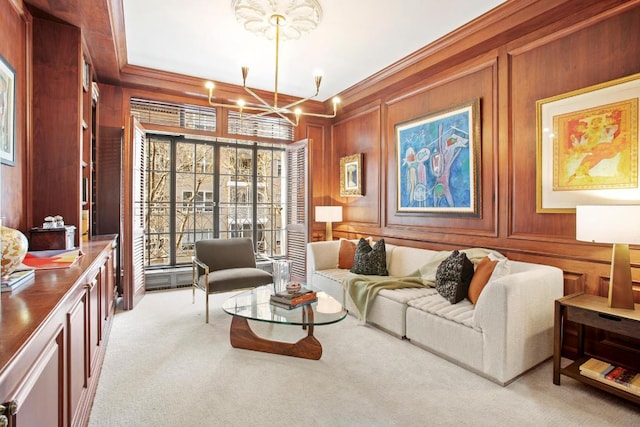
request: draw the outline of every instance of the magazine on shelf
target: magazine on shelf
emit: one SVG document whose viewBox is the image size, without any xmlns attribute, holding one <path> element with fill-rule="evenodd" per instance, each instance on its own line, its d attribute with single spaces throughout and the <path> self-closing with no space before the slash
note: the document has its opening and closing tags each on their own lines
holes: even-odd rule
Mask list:
<svg viewBox="0 0 640 427">
<path fill-rule="evenodd" d="M 1 292 L 8 292 L 16 289 L 22 286 L 33 282 L 35 277 L 35 269 L 20 269 L 22 270 L 17 270 L 11 273 L 8 278 L 1 279 L 1 284 L 0 288 Z"/>
<path fill-rule="evenodd" d="M 35 269 L 50 269 L 67 268 L 74 265 L 82 255 L 81 251 L 78 248 L 70 250 L 55 250 L 33 251 L 27 253 L 22 263 L 25 266 Z"/>
</svg>

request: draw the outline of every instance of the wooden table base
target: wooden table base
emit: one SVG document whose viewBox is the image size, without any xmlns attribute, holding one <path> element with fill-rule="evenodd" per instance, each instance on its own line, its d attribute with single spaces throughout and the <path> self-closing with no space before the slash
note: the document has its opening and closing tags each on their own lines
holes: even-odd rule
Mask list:
<svg viewBox="0 0 640 427">
<path fill-rule="evenodd" d="M 295 343 L 289 343 L 270 340 L 262 338 L 256 335 L 251 329 L 246 318 L 233 315 L 230 330 L 230 340 L 231 344 L 234 348 L 238 348 L 309 359 L 315 360 L 319 360 L 322 354 L 322 347 L 319 341 L 313 335 L 313 326 L 308 326 L 308 335 Z"/>
</svg>

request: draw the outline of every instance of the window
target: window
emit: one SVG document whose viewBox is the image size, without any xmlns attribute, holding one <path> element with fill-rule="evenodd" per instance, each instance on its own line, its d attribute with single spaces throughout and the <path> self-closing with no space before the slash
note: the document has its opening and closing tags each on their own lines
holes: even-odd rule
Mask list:
<svg viewBox="0 0 640 427">
<path fill-rule="evenodd" d="M 149 148 L 146 173 L 148 198 L 145 205 L 147 224 L 147 237 L 145 263 L 147 267 L 173 266 L 190 263 L 195 242 L 202 239 L 248 237 L 253 239 L 257 253 L 272 257 L 284 256 L 285 203 L 286 178 L 282 173 L 285 160 L 285 151 L 282 145 L 220 139 L 203 141 L 184 137 L 147 134 L 147 140 Z"/>
<path fill-rule="evenodd" d="M 183 209 L 190 209 L 194 208 L 198 211 L 213 211 L 213 191 L 197 191 L 194 198 L 194 191 L 182 190 L 182 205 Z"/>
</svg>

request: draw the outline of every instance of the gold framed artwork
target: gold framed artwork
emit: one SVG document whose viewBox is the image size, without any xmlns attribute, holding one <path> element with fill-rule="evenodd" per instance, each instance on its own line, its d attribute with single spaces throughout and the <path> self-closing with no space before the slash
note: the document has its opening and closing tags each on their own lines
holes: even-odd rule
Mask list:
<svg viewBox="0 0 640 427">
<path fill-rule="evenodd" d="M 340 196 L 342 197 L 363 196 L 362 175 L 362 166 L 363 154 L 361 153 L 340 158 Z"/>
<path fill-rule="evenodd" d="M 537 101 L 536 105 L 537 121 L 537 152 L 536 172 L 537 176 L 536 209 L 537 213 L 573 213 L 577 205 L 622 202 L 640 199 L 640 190 L 638 176 L 640 73 Z"/>
</svg>

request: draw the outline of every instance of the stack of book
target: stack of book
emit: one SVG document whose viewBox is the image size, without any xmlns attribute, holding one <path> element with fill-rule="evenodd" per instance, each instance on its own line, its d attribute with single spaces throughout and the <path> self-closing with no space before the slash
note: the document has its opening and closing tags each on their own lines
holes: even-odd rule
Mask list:
<svg viewBox="0 0 640 427">
<path fill-rule="evenodd" d="M 298 291 L 291 293 L 286 291 L 278 292 L 271 296 L 270 302 L 274 305 L 288 309 L 292 309 L 317 301 L 317 296 L 316 292 L 304 287 L 303 287 Z"/>
<path fill-rule="evenodd" d="M 580 373 L 585 376 L 637 395 L 640 395 L 640 372 L 619 366 L 615 366 L 606 362 L 594 358 L 590 358 L 580 366 Z"/>
<path fill-rule="evenodd" d="M 12 291 L 22 286 L 33 282 L 35 277 L 35 269 L 25 269 L 23 270 L 18 270 L 14 271 L 6 278 L 2 278 L 1 281 L 0 292 L 7 292 Z"/>
</svg>

